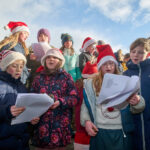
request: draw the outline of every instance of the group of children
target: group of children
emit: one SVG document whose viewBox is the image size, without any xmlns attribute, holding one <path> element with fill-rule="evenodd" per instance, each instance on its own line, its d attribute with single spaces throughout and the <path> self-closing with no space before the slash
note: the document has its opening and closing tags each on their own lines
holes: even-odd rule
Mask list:
<svg viewBox="0 0 150 150">
<path fill-rule="evenodd" d="M 28 26 L 22 22 L 10 22 L 6 27 L 11 29 L 12 34 L 0 42 L 0 127 L 0 149 L 7 150 L 29 150 L 29 139 L 31 139 L 31 143 L 34 147 L 35 150 L 46 150 L 50 149 L 57 150 L 65 150 L 67 145 L 71 143 L 72 132 L 71 125 L 73 115 L 72 113 L 75 106 L 75 118 L 76 130 L 74 142 L 74 150 L 150 150 L 150 101 L 150 96 L 149 91 L 150 85 L 149 78 L 150 68 L 149 70 L 150 61 L 147 57 L 147 55 L 150 50 L 150 44 L 148 39 L 144 38 L 140 38 L 134 41 L 130 47 L 130 59 L 126 64 L 128 69 L 122 73 L 125 75 L 130 76 L 135 75 L 140 77 L 140 90 L 138 94 L 134 94 L 126 100 L 129 105 L 122 110 L 112 107 L 106 108 L 104 104 L 97 104 L 97 100 L 100 92 L 105 73 L 120 74 L 117 60 L 110 45 L 103 43 L 103 42 L 98 45 L 94 39 L 87 37 L 83 42 L 80 56 L 77 55 L 73 47 L 73 37 L 66 33 L 61 35 L 62 46 L 59 50 L 50 45 L 50 34 L 48 30 L 43 28 L 39 30 L 37 37 L 38 43 L 33 43 L 29 51 L 25 43 L 30 33 Z M 47 112 L 42 115 L 32 119 L 30 123 L 24 123 L 15 125 L 11 125 L 11 120 L 27 109 L 23 107 L 16 107 L 15 104 L 16 98 L 18 93 L 28 93 L 26 92 L 41 93 L 45 93 L 54 99 L 54 104 L 49 108 Z M 34 126 L 33 134 L 31 138 L 27 131 L 29 124 Z M 28 88 L 28 91 L 25 86 L 25 84 Z"/>
</svg>

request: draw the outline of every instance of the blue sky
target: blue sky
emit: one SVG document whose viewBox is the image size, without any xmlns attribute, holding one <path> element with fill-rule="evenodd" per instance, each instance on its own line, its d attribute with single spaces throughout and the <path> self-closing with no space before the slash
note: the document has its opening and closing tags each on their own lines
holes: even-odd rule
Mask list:
<svg viewBox="0 0 150 150">
<path fill-rule="evenodd" d="M 72 35 L 74 40 L 74 47 L 77 53 L 78 53 L 84 39 L 88 36 L 93 38 L 96 40 L 103 40 L 111 45 L 114 51 L 117 51 L 118 49 L 122 49 L 124 53 L 128 52 L 130 44 L 137 38 L 142 37 L 150 37 L 150 1 L 146 0 L 120 0 L 122 1 L 114 0 L 53 0 L 1 0 L 0 11 L 1 9 L 0 18 L 0 41 L 6 36 L 10 34 L 10 30 L 4 31 L 3 26 L 7 25 L 9 21 L 22 21 L 28 24 L 31 31 L 31 33 L 27 41 L 28 46 L 29 45 L 34 42 L 37 42 L 36 36 L 37 32 L 40 28 L 48 28 L 51 34 L 51 44 L 56 47 L 61 48 L 61 38 L 60 40 L 61 33 L 68 33 Z"/>
</svg>

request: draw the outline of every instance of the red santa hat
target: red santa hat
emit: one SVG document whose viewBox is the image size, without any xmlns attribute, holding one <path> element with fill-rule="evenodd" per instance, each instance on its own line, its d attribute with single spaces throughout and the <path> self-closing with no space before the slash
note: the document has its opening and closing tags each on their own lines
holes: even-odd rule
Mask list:
<svg viewBox="0 0 150 150">
<path fill-rule="evenodd" d="M 84 52 L 89 45 L 90 47 L 90 45 L 95 43 L 96 45 L 96 41 L 93 39 L 89 37 L 88 37 L 83 41 L 82 48 L 81 47 L 80 52 Z"/>
<path fill-rule="evenodd" d="M 11 21 L 6 25 L 8 26 L 4 26 L 4 28 L 5 30 L 10 29 L 12 33 L 13 34 L 19 31 L 28 31 L 26 32 L 30 33 L 29 29 L 27 25 L 28 24 L 26 24 L 23 22 L 15 22 Z"/>
<path fill-rule="evenodd" d="M 97 49 L 99 53 L 99 55 L 97 59 L 97 63 L 98 71 L 102 65 L 106 62 L 109 61 L 113 61 L 117 66 L 118 64 L 118 63 L 113 52 L 111 47 L 109 46 L 111 45 L 106 44 L 108 45 L 99 45 L 98 44 Z"/>
<path fill-rule="evenodd" d="M 82 72 L 82 77 L 85 78 L 90 78 L 94 76 L 95 76 L 96 73 L 98 73 L 97 64 L 98 63 L 91 64 L 91 63 L 89 60 L 84 67 L 83 71 Z"/>
</svg>

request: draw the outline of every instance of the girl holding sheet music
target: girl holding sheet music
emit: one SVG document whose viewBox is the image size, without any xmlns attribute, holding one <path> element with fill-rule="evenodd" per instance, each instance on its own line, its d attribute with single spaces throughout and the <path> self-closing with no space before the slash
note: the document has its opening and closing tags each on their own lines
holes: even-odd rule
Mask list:
<svg viewBox="0 0 150 150">
<path fill-rule="evenodd" d="M 134 146 L 133 150 L 150 150 L 150 59 L 146 59 L 148 52 L 150 52 L 150 39 L 140 38 L 138 38 L 131 44 L 130 49 L 130 54 L 131 62 L 130 60 L 127 64 L 128 69 L 124 74 L 128 76 L 136 75 L 139 76 L 140 80 L 141 87 L 140 94 L 144 97 L 145 101 L 145 110 L 141 113 L 133 116 L 134 121 L 135 125 L 134 138 L 133 137 Z"/>
<path fill-rule="evenodd" d="M 11 120 L 15 117 L 21 113 L 26 109 L 23 107 L 16 107 L 15 104 L 17 96 L 17 93 L 23 93 L 27 92 L 23 84 L 21 83 L 20 78 L 22 72 L 25 64 L 26 64 L 26 59 L 24 55 L 19 52 L 12 51 L 8 50 L 3 50 L 0 54 L 0 69 L 2 70 L 0 73 L 0 149 L 3 150 L 29 150 L 28 141 L 29 143 L 29 135 L 27 132 L 27 125 L 28 124 L 24 123 L 13 125 L 11 125 Z M 31 121 L 32 124 L 36 124 L 39 120 L 39 118 L 36 118 Z"/>
<path fill-rule="evenodd" d="M 110 46 L 108 45 L 99 45 L 101 46 L 97 46 L 98 52 L 99 50 L 99 55 L 97 60 L 97 64 L 99 72 L 97 76 L 96 75 L 93 79 L 89 79 L 85 80 L 84 85 L 84 90 L 83 92 L 84 100 L 82 104 L 81 111 L 80 116 L 81 114 L 81 124 L 86 127 L 85 128 L 87 132 L 91 137 L 90 144 L 90 150 L 133 150 L 132 147 L 132 133 L 134 129 L 134 123 L 133 123 L 131 111 L 135 113 L 139 111 L 143 111 L 144 107 L 143 99 L 137 95 L 134 95 L 130 97 L 127 101 L 128 101 L 130 105 L 129 105 L 125 108 L 121 110 L 119 110 L 113 107 L 106 108 L 104 104 L 97 104 L 99 94 L 101 89 L 103 78 L 105 74 L 106 73 L 119 74 L 117 67 L 118 64 L 116 60 L 113 52 Z"/>
<path fill-rule="evenodd" d="M 70 74 L 69 75 L 66 71 L 62 70 L 62 68 L 65 62 L 65 60 L 62 54 L 59 49 L 54 48 L 47 51 L 45 55 L 43 56 L 41 60 L 41 64 L 44 66 L 44 70 L 37 76 L 35 78 L 32 85 L 31 91 L 37 93 L 46 93 L 51 96 L 54 100 L 54 104 L 49 108 L 47 112 L 42 115 L 39 122 L 34 131 L 33 140 L 32 138 L 32 143 L 36 148 L 34 149 L 38 150 L 57 149 L 61 150 L 65 150 L 65 148 L 71 141 L 71 126 L 72 108 L 76 105 L 78 100 L 77 91 L 74 84 L 73 80 Z"/>
</svg>

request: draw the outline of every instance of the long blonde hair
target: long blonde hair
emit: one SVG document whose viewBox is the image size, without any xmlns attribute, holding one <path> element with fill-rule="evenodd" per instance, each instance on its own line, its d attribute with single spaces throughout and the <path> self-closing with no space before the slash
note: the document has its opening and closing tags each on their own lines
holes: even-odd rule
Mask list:
<svg viewBox="0 0 150 150">
<path fill-rule="evenodd" d="M 101 69 L 100 69 L 98 74 L 95 76 L 94 76 L 92 81 L 94 89 L 95 89 L 96 96 L 99 96 L 99 92 L 100 92 L 103 80 L 103 76 L 104 77 Z M 120 74 L 117 66 L 115 66 L 115 70 L 114 74 Z"/>
<path fill-rule="evenodd" d="M 72 55 L 70 56 L 74 55 L 75 51 L 73 47 L 71 45 L 71 49 L 70 47 L 71 51 L 70 55 Z M 63 51 L 61 52 L 64 53 L 65 46 L 64 45 L 59 49 Z"/>
<path fill-rule="evenodd" d="M 18 42 L 19 36 L 21 32 L 19 32 L 21 31 L 17 32 L 13 34 L 8 37 L 7 37 L 3 40 L 0 42 L 0 49 L 4 46 L 10 43 L 11 43 L 11 46 L 8 48 L 11 49 L 16 46 Z M 25 55 L 26 57 L 29 53 L 29 51 L 27 47 L 26 46 L 25 42 L 21 42 L 22 47 L 24 48 Z"/>
</svg>

